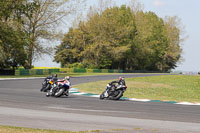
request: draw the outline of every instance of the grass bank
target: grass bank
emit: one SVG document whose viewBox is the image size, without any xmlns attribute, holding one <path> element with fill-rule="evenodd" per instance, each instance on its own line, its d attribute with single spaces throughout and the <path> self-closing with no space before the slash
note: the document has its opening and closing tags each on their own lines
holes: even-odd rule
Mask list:
<svg viewBox="0 0 200 133">
<path fill-rule="evenodd" d="M 53 130 L 39 129 L 26 128 L 22 127 L 7 126 L 0 126 L 0 133 L 88 133 L 88 131 L 81 131 L 77 132 L 67 131 L 59 131 Z"/>
<path fill-rule="evenodd" d="M 80 131 L 62 131 L 54 130 L 42 129 L 38 129 L 28 128 L 22 127 L 6 126 L 1 126 L 0 124 L 0 133 L 94 133 L 107 132 L 118 131 L 122 131 L 125 129 L 118 129 L 102 130 L 96 130 Z"/>
<path fill-rule="evenodd" d="M 129 98 L 148 99 L 155 100 L 172 101 L 183 102 L 181 101 L 194 102 L 200 102 L 200 76 L 184 75 L 165 75 L 161 76 L 141 77 L 136 78 L 132 78 L 126 79 L 126 83 L 128 87 L 126 92 L 125 92 L 124 96 Z M 89 83 L 85 84 L 81 84 L 73 87 L 81 88 L 80 89 L 81 92 L 88 92 L 97 94 L 101 94 L 105 89 L 107 83 L 111 81 L 111 80 L 108 81 L 102 81 Z"/>
</svg>

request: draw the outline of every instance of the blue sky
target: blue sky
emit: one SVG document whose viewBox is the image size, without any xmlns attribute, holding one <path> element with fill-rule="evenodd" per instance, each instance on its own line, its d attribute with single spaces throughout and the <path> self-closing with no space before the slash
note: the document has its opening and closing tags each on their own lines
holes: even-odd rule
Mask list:
<svg viewBox="0 0 200 133">
<path fill-rule="evenodd" d="M 200 56 L 200 13 L 200 0 L 138 0 L 139 2 L 143 4 L 145 12 L 146 11 L 151 11 L 155 12 L 158 16 L 163 18 L 166 16 L 178 16 L 181 20 L 182 26 L 185 27 L 185 35 L 183 36 L 188 36 L 186 40 L 183 42 L 182 46 L 183 52 L 182 56 L 184 60 L 180 65 L 179 63 L 177 69 L 175 70 L 188 71 L 192 71 L 196 72 L 200 71 L 200 62 L 198 59 Z M 57 67 L 60 65 L 56 63 L 51 61 L 53 59 L 46 56 L 44 56 L 43 59 L 38 61 L 33 64 L 36 66 L 53 67 Z M 124 4 L 128 2 L 130 0 L 115 0 L 115 3 L 118 5 Z M 87 6 L 97 3 L 97 0 L 87 0 Z"/>
</svg>

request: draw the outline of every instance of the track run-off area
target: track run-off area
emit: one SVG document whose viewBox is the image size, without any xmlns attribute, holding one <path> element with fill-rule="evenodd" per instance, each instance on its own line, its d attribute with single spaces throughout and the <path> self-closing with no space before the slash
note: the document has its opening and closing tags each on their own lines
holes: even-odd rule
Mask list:
<svg viewBox="0 0 200 133">
<path fill-rule="evenodd" d="M 96 97 L 92 97 L 81 95 L 76 95 L 72 93 L 67 97 L 64 96 L 59 98 L 50 97 L 46 97 L 44 92 L 40 92 L 41 84 L 44 78 L 34 78 L 30 79 L 12 79 L 0 80 L 0 125 L 5 125 L 21 127 L 38 128 L 45 129 L 64 130 L 75 131 L 98 130 L 101 132 L 145 133 L 200 133 L 200 106 L 188 105 L 183 105 L 158 102 L 147 102 L 123 100 L 116 101 L 110 100 L 101 100 Z M 71 80 L 72 85 L 96 81 L 105 80 L 118 79 L 119 76 L 123 76 L 126 78 L 133 78 L 145 76 L 156 76 L 161 74 L 121 74 L 117 75 L 90 76 L 82 77 L 72 77 Z"/>
</svg>

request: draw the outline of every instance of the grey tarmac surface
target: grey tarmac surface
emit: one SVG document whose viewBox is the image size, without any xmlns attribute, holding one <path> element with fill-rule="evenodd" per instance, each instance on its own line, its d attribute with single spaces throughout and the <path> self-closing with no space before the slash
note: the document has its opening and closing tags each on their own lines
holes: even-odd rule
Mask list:
<svg viewBox="0 0 200 133">
<path fill-rule="evenodd" d="M 103 130 L 102 132 L 145 133 L 200 133 L 200 106 L 177 105 L 166 103 L 142 102 L 137 102 L 122 100 L 118 101 L 104 100 L 100 100 L 96 98 L 84 96 L 70 95 L 69 97 L 53 98 L 51 97 L 47 98 L 44 93 L 39 91 L 43 79 L 28 79 L 24 80 L 6 80 L 0 81 L 0 125 L 10 125 L 24 127 L 48 129 L 67 130 L 75 131 L 86 130 Z M 118 78 L 121 75 L 111 75 L 109 76 L 99 76 L 77 77 L 72 77 L 71 81 L 73 85 L 88 82 Z M 156 76 L 151 74 L 127 74 L 124 78 L 143 76 Z M 110 130 L 112 129 L 121 129 L 119 130 Z"/>
</svg>

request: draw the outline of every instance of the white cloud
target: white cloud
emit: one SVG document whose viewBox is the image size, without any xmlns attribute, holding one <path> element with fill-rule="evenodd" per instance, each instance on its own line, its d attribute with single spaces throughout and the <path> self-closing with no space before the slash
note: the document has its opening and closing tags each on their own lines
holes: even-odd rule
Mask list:
<svg viewBox="0 0 200 133">
<path fill-rule="evenodd" d="M 161 7 L 166 5 L 166 3 L 164 1 L 160 0 L 154 0 L 153 5 L 156 7 Z"/>
</svg>

